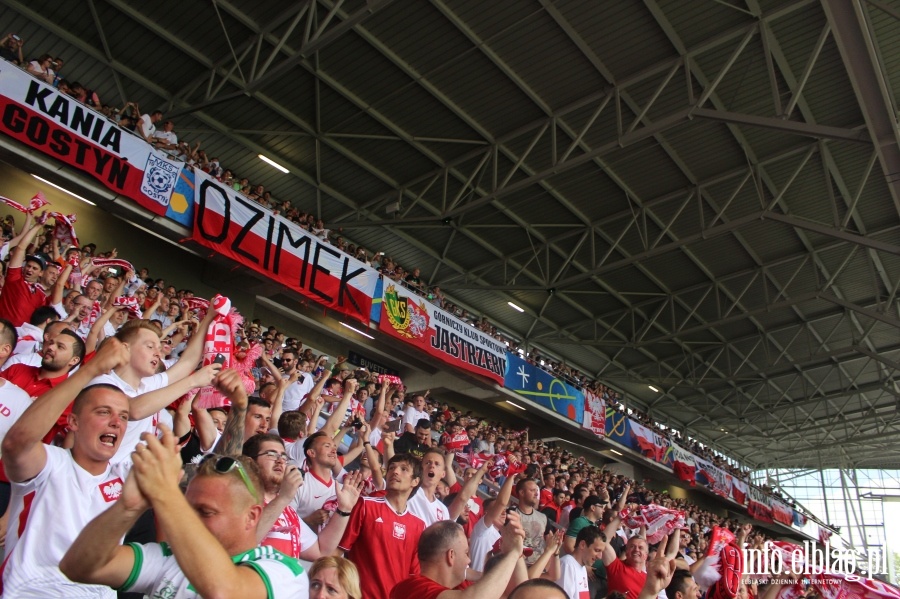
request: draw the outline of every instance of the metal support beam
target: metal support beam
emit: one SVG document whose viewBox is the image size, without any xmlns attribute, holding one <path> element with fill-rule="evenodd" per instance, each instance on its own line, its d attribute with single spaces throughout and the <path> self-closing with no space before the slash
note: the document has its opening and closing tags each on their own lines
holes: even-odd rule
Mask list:
<svg viewBox="0 0 900 599">
<path fill-rule="evenodd" d="M 880 163 L 897 211 L 900 215 L 900 133 L 897 128 L 895 107 L 891 101 L 890 85 L 878 60 L 873 37 L 868 25 L 864 6 L 861 0 L 820 0 L 833 32 L 836 42 L 872 139 L 878 151 Z"/>
</svg>

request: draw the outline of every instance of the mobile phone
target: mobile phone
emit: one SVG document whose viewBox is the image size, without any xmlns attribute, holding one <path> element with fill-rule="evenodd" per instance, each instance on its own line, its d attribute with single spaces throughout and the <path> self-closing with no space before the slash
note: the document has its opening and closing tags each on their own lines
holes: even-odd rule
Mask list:
<svg viewBox="0 0 900 599">
<path fill-rule="evenodd" d="M 402 418 L 398 418 L 387 422 L 388 431 L 397 434 L 401 431 L 402 423 Z"/>
<path fill-rule="evenodd" d="M 224 364 L 226 360 L 226 356 L 220 353 L 218 354 L 217 354 L 213 362 L 215 364 L 223 365 Z"/>
<path fill-rule="evenodd" d="M 12 34 L 12 39 L 14 39 L 16 41 L 20 41 L 21 38 L 16 34 Z"/>
</svg>

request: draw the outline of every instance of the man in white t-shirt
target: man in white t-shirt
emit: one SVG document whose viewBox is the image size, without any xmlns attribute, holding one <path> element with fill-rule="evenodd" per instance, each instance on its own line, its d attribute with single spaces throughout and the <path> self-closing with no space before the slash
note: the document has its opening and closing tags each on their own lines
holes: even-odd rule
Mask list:
<svg viewBox="0 0 900 599">
<path fill-rule="evenodd" d="M 426 401 L 425 396 L 421 394 L 417 394 L 413 399 L 413 404 L 405 409 L 402 423 L 404 432 L 409 432 L 414 433 L 416 424 L 422 419 L 430 419 L 430 415 L 425 410 Z"/>
<path fill-rule="evenodd" d="M 462 513 L 468 501 L 475 493 L 484 475 L 492 465 L 491 461 L 486 462 L 462 488 L 457 494 L 450 506 L 446 506 L 436 495 L 437 487 L 448 473 L 447 460 L 447 455 L 441 448 L 430 448 L 424 454 L 421 461 L 422 467 L 421 481 L 418 490 L 408 499 L 408 508 L 410 512 L 422 520 L 426 527 L 436 522 L 446 520 L 456 520 Z M 455 476 L 452 476 L 451 489 L 456 481 Z"/>
<path fill-rule="evenodd" d="M 560 560 L 560 578 L 556 581 L 565 591 L 569 599 L 591 599 L 591 595 L 589 590 L 587 568 L 592 566 L 595 561 L 601 558 L 606 544 L 606 536 L 595 526 L 589 526 L 584 528 L 579 532 L 573 552 L 564 556 Z"/>
<path fill-rule="evenodd" d="M 30 396 L 20 388 L 14 384 L 4 379 L 0 379 L 0 410 L 0 444 L 12 426 L 32 403 Z"/>
<path fill-rule="evenodd" d="M 34 311 L 29 320 L 23 323 L 16 330 L 18 337 L 18 341 L 13 352 L 15 354 L 28 353 L 32 353 L 36 352 L 42 340 L 44 331 L 46 327 L 53 322 L 59 320 L 59 316 L 54 309 L 48 306 L 41 306 Z"/>
<path fill-rule="evenodd" d="M 338 463 L 336 442 L 329 436 L 321 431 L 307 437 L 303 444 L 303 448 L 308 470 L 304 475 L 304 481 L 295 495 L 291 505 L 302 519 L 315 531 L 321 530 L 337 508 L 337 492 L 341 485 L 333 478 L 333 470 Z"/>
<path fill-rule="evenodd" d="M 155 111 L 149 114 L 145 114 L 138 120 L 135 132 L 143 137 L 149 143 L 153 143 L 156 130 L 155 124 L 159 122 L 163 117 L 163 113 L 160 111 Z"/>
<path fill-rule="evenodd" d="M 162 131 L 156 130 L 153 136 L 155 145 L 160 149 L 165 150 L 173 150 L 177 148 L 178 142 L 177 136 L 174 132 L 174 123 L 170 120 L 168 120 L 164 123 Z"/>
<path fill-rule="evenodd" d="M 315 386 L 312 374 L 309 372 L 310 368 L 309 362 L 305 360 L 300 360 L 296 350 L 286 348 L 282 353 L 282 369 L 284 373 L 283 378 L 288 379 L 297 371 L 299 375 L 295 381 L 291 383 L 285 391 L 283 401 L 283 407 L 284 411 L 298 410 Z"/>
<path fill-rule="evenodd" d="M 126 362 L 128 358 L 128 348 L 114 340 L 107 343 L 92 359 L 69 378 L 36 399 L 10 428 L 2 442 L 2 458 L 6 473 L 12 484 L 6 547 L 7 557 L 2 569 L 4 596 L 21 598 L 74 597 L 115 598 L 115 592 L 104 587 L 87 587 L 73 583 L 59 571 L 59 562 L 79 533 L 94 517 L 108 508 L 121 494 L 129 464 L 110 462 L 121 442 L 128 423 L 129 399 L 115 387 L 88 384 L 93 378 Z M 67 420 L 74 442 L 71 450 L 44 445 L 42 439 L 54 427 L 68 405 L 75 401 Z"/>
<path fill-rule="evenodd" d="M 484 516 L 477 521 L 473 527 L 469 541 L 471 563 L 470 567 L 475 571 L 483 572 L 486 560 L 494 545 L 501 535 L 500 531 L 505 523 L 507 510 L 516 477 L 516 474 L 506 478 L 496 498 L 487 499 L 484 503 Z"/>
<path fill-rule="evenodd" d="M 158 425 L 161 421 L 171 428 L 172 420 L 165 407 L 192 388 L 208 384 L 217 369 L 215 365 L 208 366 L 192 375 L 199 363 L 207 330 L 216 313 L 210 308 L 178 362 L 164 372 L 157 373 L 162 359 L 158 327 L 145 320 L 132 320 L 125 324 L 114 337 L 129 348 L 131 354 L 128 363 L 92 380 L 91 384 L 103 383 L 116 386 L 132 399 L 130 413 L 131 423 L 114 461 L 129 460 L 132 449 L 138 442 L 143 432 L 158 433 Z M 162 393 L 153 393 L 164 389 Z"/>
<path fill-rule="evenodd" d="M 250 458 L 213 456 L 202 463 L 183 495 L 179 488 L 183 465 L 172 432 L 165 428 L 161 441 L 149 433 L 142 436 L 147 445 L 139 444 L 135 452 L 133 474 L 126 480 L 120 501 L 87 525 L 63 559 L 59 567 L 72 580 L 103 585 L 148 596 L 192 599 L 202 597 L 240 597 L 244 599 L 283 599 L 308 596 L 308 575 L 297 561 L 273 549 L 257 546 L 257 527 L 263 510 L 257 466 Z M 120 538 L 150 506 L 168 542 L 120 545 Z M 243 384 L 236 371 L 224 371 L 236 375 L 219 377 L 217 386 L 226 398 Z"/>
</svg>

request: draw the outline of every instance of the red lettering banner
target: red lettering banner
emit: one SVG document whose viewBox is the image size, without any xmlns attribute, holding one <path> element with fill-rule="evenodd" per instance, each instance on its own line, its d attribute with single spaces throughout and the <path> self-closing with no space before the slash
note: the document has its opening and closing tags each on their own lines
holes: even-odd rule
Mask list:
<svg viewBox="0 0 900 599">
<path fill-rule="evenodd" d="M 154 149 L 145 140 L 118 126 L 115 122 L 8 63 L 0 61 L 0 129 L 3 133 L 56 159 L 94 178 L 111 190 L 136 202 L 157 215 L 165 215 L 176 183 L 184 164 Z"/>
<path fill-rule="evenodd" d="M 195 216 L 192 240 L 258 272 L 315 301 L 364 323 L 369 322 L 373 297 L 379 276 L 377 271 L 307 232 L 295 224 L 279 216 L 198 170 L 195 174 Z"/>
</svg>

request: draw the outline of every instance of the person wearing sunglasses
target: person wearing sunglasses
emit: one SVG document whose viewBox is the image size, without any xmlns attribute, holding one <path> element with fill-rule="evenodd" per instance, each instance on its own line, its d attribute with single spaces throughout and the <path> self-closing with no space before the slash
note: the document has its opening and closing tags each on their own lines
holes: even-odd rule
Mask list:
<svg viewBox="0 0 900 599">
<path fill-rule="evenodd" d="M 250 458 L 212 455 L 200 463 L 183 496 L 179 488 L 183 468 L 174 435 L 165 427 L 161 440 L 150 434 L 144 434 L 132 457 L 134 465 L 117 502 L 85 527 L 59 565 L 62 572 L 74 581 L 104 585 L 127 592 L 143 593 L 149 596 L 190 598 L 203 597 L 239 597 L 243 599 L 284 599 L 308 596 L 308 577 L 300 563 L 274 549 L 257 545 L 257 530 L 263 510 L 263 494 L 257 464 Z M 120 540 L 143 512 L 151 507 L 167 543 L 153 543 L 120 545 Z M 227 397 L 242 385 L 239 374 L 231 369 L 217 376 L 216 386 Z"/>
</svg>

